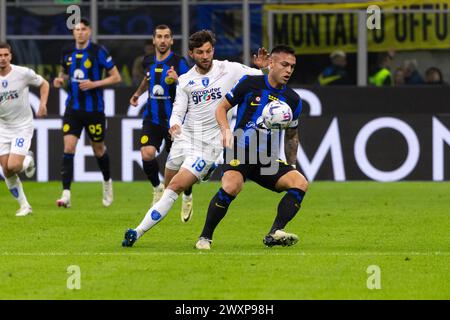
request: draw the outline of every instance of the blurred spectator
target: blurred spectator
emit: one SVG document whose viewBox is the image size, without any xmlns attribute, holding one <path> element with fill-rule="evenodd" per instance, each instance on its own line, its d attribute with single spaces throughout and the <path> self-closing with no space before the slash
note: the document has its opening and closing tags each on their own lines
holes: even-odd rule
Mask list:
<svg viewBox="0 0 450 320">
<path fill-rule="evenodd" d="M 347 70 L 345 68 L 347 64 L 346 53 L 340 50 L 334 50 L 330 55 L 331 65 L 326 68 L 323 72 L 319 74 L 318 78 L 318 82 L 320 86 L 333 85 L 348 85 L 352 84 L 348 76 Z"/>
<path fill-rule="evenodd" d="M 427 69 L 425 73 L 425 83 L 431 85 L 446 85 L 446 83 L 444 81 L 442 73 L 440 69 L 436 67 L 431 67 Z"/>
<path fill-rule="evenodd" d="M 409 60 L 405 60 L 404 62 L 405 78 L 405 83 L 409 85 L 417 85 L 424 84 L 424 81 L 417 69 L 418 65 L 417 60 L 413 59 Z"/>
<path fill-rule="evenodd" d="M 388 52 L 379 54 L 378 58 L 378 62 L 376 67 L 369 77 L 369 84 L 379 87 L 384 86 L 389 86 L 393 85 L 392 76 L 392 72 L 391 74 L 390 67 L 391 63 L 394 58 L 394 53 L 392 51 Z"/>
<path fill-rule="evenodd" d="M 143 54 L 140 55 L 134 59 L 132 69 L 132 81 L 134 85 L 139 85 L 141 82 L 144 76 L 144 72 L 142 64 L 144 56 L 153 54 L 154 52 L 153 43 L 151 40 L 147 40 L 145 44 Z"/>
<path fill-rule="evenodd" d="M 405 85 L 405 74 L 404 69 L 400 67 L 401 68 L 397 68 L 394 73 L 394 85 L 396 86 L 400 86 Z"/>
</svg>

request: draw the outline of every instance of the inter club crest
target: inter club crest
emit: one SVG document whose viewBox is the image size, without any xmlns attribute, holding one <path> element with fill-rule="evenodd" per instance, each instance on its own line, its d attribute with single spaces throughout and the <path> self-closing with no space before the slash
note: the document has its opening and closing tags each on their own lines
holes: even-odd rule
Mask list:
<svg viewBox="0 0 450 320">
<path fill-rule="evenodd" d="M 2 83 L 2 87 L 5 88 L 8 86 L 8 81 L 7 80 L 3 80 Z"/>
<path fill-rule="evenodd" d="M 209 82 L 209 78 L 207 77 L 206 77 L 202 79 L 202 83 L 206 89 L 207 85 L 208 87 Z"/>
</svg>

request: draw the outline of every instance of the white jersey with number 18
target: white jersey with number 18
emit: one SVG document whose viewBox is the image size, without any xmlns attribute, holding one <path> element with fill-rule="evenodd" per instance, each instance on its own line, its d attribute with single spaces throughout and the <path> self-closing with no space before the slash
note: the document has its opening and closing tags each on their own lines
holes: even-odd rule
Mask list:
<svg viewBox="0 0 450 320">
<path fill-rule="evenodd" d="M 10 128 L 20 128 L 32 125 L 33 121 L 33 116 L 29 101 L 29 87 L 30 85 L 38 87 L 42 84 L 43 78 L 35 73 L 32 69 L 15 65 L 11 65 L 12 69 L 5 77 L 0 76 L 0 127 L 7 129 Z"/>
</svg>

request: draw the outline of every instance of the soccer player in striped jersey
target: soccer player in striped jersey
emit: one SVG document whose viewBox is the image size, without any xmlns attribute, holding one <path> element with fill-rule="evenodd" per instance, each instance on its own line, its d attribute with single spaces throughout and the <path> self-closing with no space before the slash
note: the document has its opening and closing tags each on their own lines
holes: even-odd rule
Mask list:
<svg viewBox="0 0 450 320">
<path fill-rule="evenodd" d="M 121 79 L 119 72 L 106 48 L 90 41 L 91 30 L 89 21 L 83 18 L 73 29 L 75 44 L 63 49 L 61 64 L 62 70 L 52 84 L 57 88 L 62 87 L 67 79 L 68 85 L 68 94 L 63 122 L 64 150 L 62 169 L 62 180 L 63 190 L 61 198 L 56 201 L 58 206 L 67 208 L 71 206 L 71 196 L 70 189 L 73 178 L 74 158 L 77 143 L 84 128 L 89 136 L 95 157 L 103 176 L 103 193 L 102 204 L 107 207 L 113 203 L 113 188 L 110 173 L 110 161 L 104 141 L 106 128 L 105 109 L 103 97 L 103 87 L 119 83 Z M 109 75 L 102 79 L 102 74 L 105 69 Z"/>
<path fill-rule="evenodd" d="M 140 85 L 129 101 L 132 106 L 138 106 L 138 99 L 141 94 L 148 90 L 148 99 L 143 114 L 143 121 L 140 139 L 143 169 L 146 175 L 153 186 L 153 205 L 161 198 L 164 191 L 164 184 L 161 183 L 159 177 L 159 167 L 156 157 L 156 152 L 159 151 L 163 140 L 165 141 L 165 149 L 169 153 L 172 143 L 169 133 L 169 120 L 172 113 L 172 105 L 175 98 L 176 87 L 179 76 L 185 73 L 189 70 L 188 64 L 184 58 L 172 52 L 173 38 L 171 29 L 166 25 L 158 25 L 153 32 L 153 43 L 155 50 L 155 54 L 145 56 L 142 63 L 145 74 L 146 74 Z M 181 220 L 186 223 L 192 215 L 193 209 L 192 187 L 184 191 L 181 214 Z M 167 178 L 165 184 L 169 183 Z"/>
<path fill-rule="evenodd" d="M 272 49 L 269 75 L 260 76 L 244 76 L 222 100 L 216 111 L 216 118 L 222 132 L 222 143 L 225 148 L 226 155 L 222 178 L 222 186 L 210 202 L 203 231 L 195 247 L 201 250 L 210 249 L 214 230 L 225 215 L 231 203 L 241 191 L 246 179 L 250 179 L 267 189 L 276 192 L 286 192 L 279 204 L 275 220 L 268 234 L 264 237 L 263 242 L 266 246 L 289 246 L 297 243 L 298 239 L 297 235 L 284 231 L 284 227 L 298 212 L 308 187 L 307 179 L 295 168 L 297 158 L 298 140 L 298 121 L 302 108 L 301 100 L 295 91 L 286 85 L 292 75 L 296 62 L 295 52 L 292 48 L 281 45 Z M 287 162 L 278 159 L 279 153 L 279 145 L 273 142 L 281 132 L 274 132 L 263 127 L 261 121 L 261 115 L 265 105 L 272 101 L 284 101 L 292 110 L 293 118 L 285 132 L 285 152 Z M 227 117 L 227 113 L 234 105 L 238 105 L 236 125 L 232 136 Z"/>
</svg>

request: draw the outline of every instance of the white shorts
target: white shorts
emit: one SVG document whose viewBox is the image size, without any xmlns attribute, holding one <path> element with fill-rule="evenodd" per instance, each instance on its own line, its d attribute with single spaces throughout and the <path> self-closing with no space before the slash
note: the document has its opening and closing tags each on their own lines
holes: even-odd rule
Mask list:
<svg viewBox="0 0 450 320">
<path fill-rule="evenodd" d="M 17 129 L 11 128 L 5 128 L 0 126 L 0 155 L 12 154 L 16 154 L 26 156 L 30 148 L 32 139 L 34 132 L 34 127 L 32 126 Z"/>
<path fill-rule="evenodd" d="M 208 173 L 211 168 L 214 167 L 217 160 L 221 153 L 221 150 L 215 150 L 218 148 L 208 148 L 208 150 L 197 150 L 190 145 L 182 141 L 178 140 L 175 140 L 172 146 L 166 162 L 166 169 L 177 171 L 182 167 L 188 170 L 196 176 L 200 182 Z"/>
</svg>

